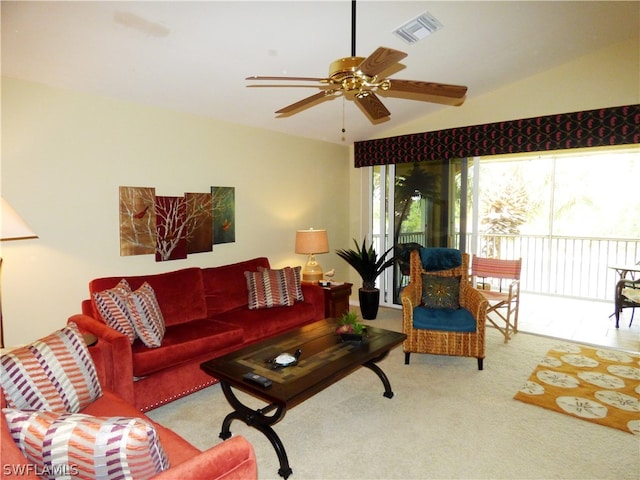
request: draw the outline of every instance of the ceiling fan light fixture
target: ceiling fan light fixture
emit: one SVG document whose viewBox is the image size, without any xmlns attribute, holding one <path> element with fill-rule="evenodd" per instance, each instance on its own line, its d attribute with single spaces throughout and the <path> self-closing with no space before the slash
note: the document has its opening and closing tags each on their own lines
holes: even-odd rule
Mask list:
<svg viewBox="0 0 640 480">
<path fill-rule="evenodd" d="M 325 100 L 339 95 L 343 95 L 343 117 L 344 115 L 344 100 L 351 100 L 375 123 L 380 123 L 389 119 L 391 114 L 375 92 L 389 92 L 403 94 L 425 95 L 425 101 L 434 101 L 432 97 L 443 97 L 461 99 L 466 95 L 467 87 L 463 86 L 413 80 L 391 79 L 383 77 L 390 68 L 406 57 L 407 53 L 392 48 L 380 46 L 367 57 L 356 57 L 355 52 L 355 0 L 352 3 L 352 53 L 350 57 L 339 58 L 330 64 L 328 78 L 253 76 L 246 80 L 279 80 L 316 82 L 321 91 L 280 109 L 275 112 L 285 117 Z M 426 11 L 394 32 L 409 43 L 413 43 L 444 27 L 441 23 Z M 343 119 L 343 134 L 345 132 Z"/>
<path fill-rule="evenodd" d="M 429 12 L 424 12 L 424 13 L 411 20 L 394 30 L 393 33 L 399 37 L 408 44 L 413 44 L 421 40 L 443 28 L 445 26 Z"/>
<path fill-rule="evenodd" d="M 334 61 L 330 64 L 329 77 L 337 83 L 340 83 L 343 79 L 353 77 L 356 73 L 359 66 L 365 58 L 363 57 L 345 57 Z"/>
</svg>

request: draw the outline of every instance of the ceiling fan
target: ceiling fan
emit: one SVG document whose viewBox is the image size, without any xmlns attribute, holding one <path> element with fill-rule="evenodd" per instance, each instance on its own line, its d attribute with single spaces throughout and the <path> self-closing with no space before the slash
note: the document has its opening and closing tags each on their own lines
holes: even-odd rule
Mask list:
<svg viewBox="0 0 640 480">
<path fill-rule="evenodd" d="M 319 85 L 307 85 L 311 87 L 320 88 L 321 91 L 276 111 L 275 114 L 293 114 L 314 103 L 341 95 L 356 102 L 367 114 L 373 122 L 388 118 L 391 114 L 374 92 L 383 91 L 390 95 L 396 94 L 412 94 L 431 96 L 425 101 L 433 101 L 432 96 L 459 99 L 463 99 L 467 90 L 467 86 L 462 86 L 411 80 L 391 79 L 378 76 L 407 56 L 404 52 L 385 47 L 378 47 L 368 58 L 355 56 L 355 25 L 356 1 L 352 0 L 352 47 L 351 56 L 336 60 L 330 64 L 329 76 L 325 78 L 305 77 L 251 76 L 244 79 L 252 81 L 287 81 L 314 82 Z"/>
</svg>

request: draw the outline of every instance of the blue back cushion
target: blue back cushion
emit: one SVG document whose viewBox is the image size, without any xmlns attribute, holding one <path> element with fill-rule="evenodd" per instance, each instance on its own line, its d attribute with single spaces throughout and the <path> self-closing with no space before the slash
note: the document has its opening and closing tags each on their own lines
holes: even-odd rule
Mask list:
<svg viewBox="0 0 640 480">
<path fill-rule="evenodd" d="M 462 265 L 462 254 L 460 250 L 440 247 L 431 247 L 429 248 L 421 248 L 419 253 L 424 270 L 429 271 L 438 271 L 451 269 Z"/>
<path fill-rule="evenodd" d="M 476 332 L 476 322 L 471 312 L 464 308 L 452 309 L 416 307 L 413 312 L 413 327 L 417 329 L 463 332 Z"/>
</svg>

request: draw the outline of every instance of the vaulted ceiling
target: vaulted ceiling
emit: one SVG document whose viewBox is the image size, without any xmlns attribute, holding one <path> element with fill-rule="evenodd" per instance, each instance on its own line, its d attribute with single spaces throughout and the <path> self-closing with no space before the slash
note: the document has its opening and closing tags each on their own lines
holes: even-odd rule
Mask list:
<svg viewBox="0 0 640 480">
<path fill-rule="evenodd" d="M 319 91 L 303 82 L 261 82 L 274 87 L 251 88 L 245 78 L 252 75 L 326 77 L 332 61 L 351 55 L 352 39 L 351 1 L 266 1 L 218 1 L 62 2 L 2 1 L 2 75 L 113 98 L 168 108 L 227 121 L 342 144 L 379 136 L 380 132 L 424 116 L 443 108 L 465 108 L 379 94 L 381 100 L 391 113 L 390 120 L 374 125 L 354 102 L 336 96 L 281 119 L 273 112 Z M 388 77 L 468 86 L 467 100 L 564 63 L 614 43 L 639 37 L 640 2 L 632 1 L 528 1 L 472 2 L 358 1 L 355 36 L 356 55 L 366 57 L 381 45 L 408 53 L 401 63 L 404 68 L 391 72 Z M 411 46 L 393 33 L 396 28 L 427 11 L 444 26 Z"/>
</svg>

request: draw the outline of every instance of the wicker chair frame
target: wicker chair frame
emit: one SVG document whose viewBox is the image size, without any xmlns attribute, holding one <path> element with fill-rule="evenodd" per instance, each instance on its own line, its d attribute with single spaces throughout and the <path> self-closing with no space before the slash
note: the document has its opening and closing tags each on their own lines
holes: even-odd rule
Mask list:
<svg viewBox="0 0 640 480">
<path fill-rule="evenodd" d="M 479 291 L 472 287 L 469 281 L 469 254 L 462 253 L 462 265 L 453 269 L 427 272 L 423 267 L 419 250 L 413 250 L 410 257 L 410 282 L 402 291 L 400 297 L 402 302 L 403 318 L 403 331 L 407 336 L 403 346 L 405 354 L 405 364 L 409 364 L 410 354 L 415 353 L 470 357 L 476 357 L 479 371 L 483 369 L 483 361 L 485 357 L 485 327 L 488 302 Z M 413 328 L 413 309 L 421 304 L 422 294 L 422 273 L 447 277 L 460 276 L 460 306 L 470 311 L 476 321 L 476 332 L 460 332 L 419 329 Z"/>
<path fill-rule="evenodd" d="M 631 279 L 622 279 L 618 281 L 616 285 L 615 306 L 616 328 L 619 328 L 620 315 L 624 308 L 632 308 L 632 312 L 629 327 L 632 325 L 635 308 L 640 307 L 640 303 L 626 297 L 623 292 L 628 288 L 631 289 L 640 289 L 640 278 L 635 280 Z"/>
</svg>

